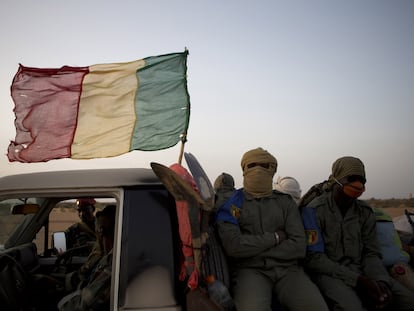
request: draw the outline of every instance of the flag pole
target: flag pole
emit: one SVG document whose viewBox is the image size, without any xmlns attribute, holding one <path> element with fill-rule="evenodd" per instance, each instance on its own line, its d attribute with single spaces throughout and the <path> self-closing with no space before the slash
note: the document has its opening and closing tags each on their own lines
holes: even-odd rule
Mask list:
<svg viewBox="0 0 414 311">
<path fill-rule="evenodd" d="M 188 91 L 187 87 L 187 83 L 185 83 L 185 90 L 187 95 L 188 101 L 188 111 L 186 128 L 182 134 L 181 139 L 181 145 L 180 152 L 178 160 L 178 164 L 182 165 L 182 160 L 184 152 L 184 148 L 185 144 L 187 141 L 187 132 L 188 130 L 189 120 L 190 104 Z M 187 58 L 185 58 L 185 72 L 187 72 Z M 189 53 L 187 47 L 185 47 L 184 52 L 187 56 Z M 186 73 L 185 79 L 187 79 L 187 75 Z"/>
<path fill-rule="evenodd" d="M 182 160 L 184 151 L 184 147 L 187 140 L 187 131 L 186 131 L 182 134 L 181 141 L 181 145 L 180 152 L 178 160 L 178 164 L 182 165 Z"/>
</svg>

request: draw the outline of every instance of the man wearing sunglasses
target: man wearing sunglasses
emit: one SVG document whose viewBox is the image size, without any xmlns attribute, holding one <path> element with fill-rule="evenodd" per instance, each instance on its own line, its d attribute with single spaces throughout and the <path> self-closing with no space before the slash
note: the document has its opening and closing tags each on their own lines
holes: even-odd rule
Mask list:
<svg viewBox="0 0 414 311">
<path fill-rule="evenodd" d="M 292 311 L 316 310 L 321 311 L 328 310 L 325 302 L 316 286 L 305 273 L 299 264 L 299 260 L 305 258 L 306 242 L 303 226 L 298 209 L 291 196 L 272 189 L 274 175 L 277 168 L 277 162 L 275 157 L 262 148 L 257 148 L 244 153 L 241 162 L 244 177 L 243 182 L 244 188 L 236 190 L 232 196 L 218 209 L 216 217 L 219 235 L 226 253 L 229 258 L 229 264 L 232 271 L 232 291 L 237 311 L 270 311 L 273 297 L 285 308 Z"/>
<path fill-rule="evenodd" d="M 337 159 L 332 166 L 332 172 L 324 187 L 325 191 L 302 208 L 302 217 L 308 241 L 307 251 L 306 266 L 325 297 L 332 310 L 350 310 L 354 311 L 371 310 L 414 310 L 414 294 L 391 278 L 382 263 L 380 251 L 376 238 L 376 220 L 372 209 L 363 201 L 358 199 L 365 190 L 366 177 L 364 165 L 360 159 L 353 157 L 348 156 Z"/>
</svg>

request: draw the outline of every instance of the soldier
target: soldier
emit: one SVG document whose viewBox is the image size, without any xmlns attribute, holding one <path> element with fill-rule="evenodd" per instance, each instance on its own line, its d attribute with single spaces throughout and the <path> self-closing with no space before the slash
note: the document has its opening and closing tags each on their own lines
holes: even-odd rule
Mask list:
<svg viewBox="0 0 414 311">
<path fill-rule="evenodd" d="M 326 298 L 332 310 L 339 310 L 360 311 L 368 309 L 395 310 L 413 310 L 414 294 L 390 277 L 382 262 L 380 252 L 376 238 L 376 220 L 372 209 L 363 201 L 357 199 L 365 190 L 366 181 L 364 164 L 357 158 L 348 156 L 337 159 L 332 166 L 332 172 L 321 195 L 315 198 L 302 209 L 302 217 L 307 236 L 308 245 L 307 250 L 306 266 L 313 276 L 314 280 Z"/>
<path fill-rule="evenodd" d="M 83 254 L 88 255 L 91 249 L 93 244 L 96 240 L 95 227 L 95 218 L 94 214 L 96 201 L 92 198 L 88 199 L 77 199 L 77 208 L 79 216 L 81 220 L 80 222 L 74 224 L 65 230 L 66 237 L 67 243 L 67 249 L 75 248 L 89 245 L 90 247 L 82 251 L 77 252 L 77 254 Z"/>
<path fill-rule="evenodd" d="M 116 213 L 116 205 L 107 205 L 102 211 L 97 213 L 98 225 L 97 230 L 101 247 L 102 247 L 103 255 L 99 261 L 95 266 L 87 283 L 84 287 L 79 289 L 72 293 L 62 298 L 58 304 L 58 308 L 60 311 L 75 310 L 109 310 L 110 295 L 111 289 L 112 259 L 112 250 L 114 242 L 115 217 Z"/>
<path fill-rule="evenodd" d="M 238 311 L 271 311 L 273 293 L 282 306 L 292 311 L 316 310 L 320 311 L 329 310 L 317 287 L 305 273 L 299 264 L 299 260 L 305 258 L 306 244 L 305 233 L 298 209 L 294 201 L 289 195 L 272 190 L 272 180 L 277 168 L 277 162 L 274 156 L 260 147 L 249 151 L 244 154 L 241 161 L 244 179 L 244 188 L 235 191 L 234 195 L 219 208 L 216 218 L 218 227 L 218 232 L 229 260 L 229 264 L 232 270 L 233 294 L 236 307 Z"/>
<path fill-rule="evenodd" d="M 279 191 L 283 193 L 289 194 L 297 204 L 298 204 L 301 197 L 301 188 L 299 182 L 294 178 L 289 176 L 281 177 L 279 176 L 275 185 L 275 190 Z"/>
<path fill-rule="evenodd" d="M 223 172 L 223 173 L 219 175 L 216 179 L 214 183 L 215 197 L 215 208 L 218 209 L 223 203 L 229 199 L 235 190 L 234 179 L 231 175 Z"/>
<path fill-rule="evenodd" d="M 94 243 L 93 247 L 85 263 L 76 271 L 74 271 L 66 275 L 65 284 L 65 289 L 69 292 L 74 290 L 89 280 L 92 271 L 98 261 L 102 258 L 103 254 L 103 250 L 102 239 L 99 238 L 99 234 L 100 222 L 103 218 L 99 216 L 102 214 L 98 211 L 95 217 L 96 221 L 95 222 L 95 226 L 97 239 Z"/>
</svg>

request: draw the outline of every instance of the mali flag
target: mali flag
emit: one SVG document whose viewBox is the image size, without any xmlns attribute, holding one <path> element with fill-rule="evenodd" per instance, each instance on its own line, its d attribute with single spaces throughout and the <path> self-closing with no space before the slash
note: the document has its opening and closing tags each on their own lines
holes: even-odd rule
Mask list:
<svg viewBox="0 0 414 311">
<path fill-rule="evenodd" d="M 8 147 L 8 161 L 31 162 L 40 162 L 62 158 L 85 159 L 117 156 L 135 150 L 151 151 L 165 149 L 176 145 L 186 133 L 189 124 L 190 104 L 187 86 L 187 51 L 180 53 L 175 53 L 151 57 L 127 63 L 101 64 L 84 67 L 72 67 L 66 66 L 56 69 L 45 69 L 26 67 L 21 65 L 13 80 L 11 94 L 15 104 L 15 114 L 16 138 Z"/>
</svg>

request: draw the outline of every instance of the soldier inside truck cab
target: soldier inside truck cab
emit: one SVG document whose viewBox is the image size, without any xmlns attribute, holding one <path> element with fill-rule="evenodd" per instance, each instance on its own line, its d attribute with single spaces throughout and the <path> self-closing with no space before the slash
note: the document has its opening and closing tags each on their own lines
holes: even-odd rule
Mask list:
<svg viewBox="0 0 414 311">
<path fill-rule="evenodd" d="M 103 253 L 102 257 L 93 269 L 86 285 L 78 289 L 72 293 L 62 298 L 62 299 L 58 304 L 58 310 L 90 310 L 92 305 L 94 310 L 109 310 L 110 293 L 111 285 L 112 261 L 112 250 L 114 242 L 114 235 L 116 208 L 116 205 L 107 205 L 103 210 L 97 213 L 97 231 L 100 245 L 101 245 Z"/>
<path fill-rule="evenodd" d="M 92 198 L 82 198 L 77 200 L 77 209 L 79 217 L 81 221 L 72 225 L 68 228 L 65 231 L 68 249 L 77 248 L 85 246 L 84 252 L 86 256 L 91 251 L 92 243 L 96 241 L 95 226 L 96 217 L 94 216 L 96 200 Z M 90 247 L 85 247 L 89 245 Z"/>
</svg>

